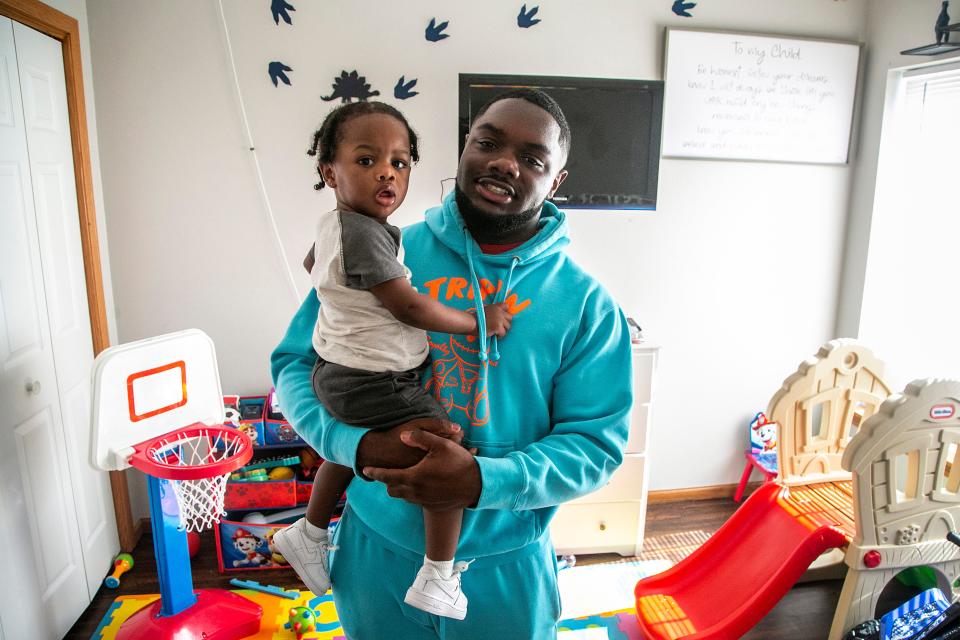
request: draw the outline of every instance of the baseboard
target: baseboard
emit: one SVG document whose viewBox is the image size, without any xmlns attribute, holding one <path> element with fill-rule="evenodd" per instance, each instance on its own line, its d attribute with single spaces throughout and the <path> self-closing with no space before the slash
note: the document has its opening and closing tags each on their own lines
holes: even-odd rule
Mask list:
<svg viewBox="0 0 960 640">
<path fill-rule="evenodd" d="M 648 492 L 648 504 L 654 504 L 690 501 L 720 499 L 732 499 L 736 492 L 738 484 L 726 484 L 701 487 L 667 490 L 657 490 Z M 761 482 L 753 482 L 748 484 L 744 495 L 747 495 L 760 486 Z"/>
</svg>

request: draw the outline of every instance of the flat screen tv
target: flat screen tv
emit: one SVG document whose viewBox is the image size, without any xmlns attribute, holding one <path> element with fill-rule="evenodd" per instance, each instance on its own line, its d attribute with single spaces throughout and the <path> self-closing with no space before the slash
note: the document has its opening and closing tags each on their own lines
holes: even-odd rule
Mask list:
<svg viewBox="0 0 960 640">
<path fill-rule="evenodd" d="M 544 91 L 556 100 L 566 115 L 572 132 L 572 148 L 566 167 L 570 173 L 551 201 L 562 208 L 605 209 L 637 209 L 652 210 L 656 208 L 663 100 L 663 81 L 479 74 L 459 74 L 459 149 L 462 154 L 466 134 L 477 110 L 496 95 L 515 88 L 536 88 Z"/>
</svg>

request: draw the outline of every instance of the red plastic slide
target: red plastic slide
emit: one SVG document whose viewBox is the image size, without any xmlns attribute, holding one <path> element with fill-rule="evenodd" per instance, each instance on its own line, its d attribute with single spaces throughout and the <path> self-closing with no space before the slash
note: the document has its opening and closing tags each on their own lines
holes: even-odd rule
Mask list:
<svg viewBox="0 0 960 640">
<path fill-rule="evenodd" d="M 788 489 L 772 481 L 758 489 L 704 545 L 671 569 L 638 582 L 635 589 L 638 622 L 645 638 L 650 640 L 699 639 L 738 639 L 754 626 L 785 594 L 819 555 L 828 549 L 845 546 L 849 541 L 840 526 L 824 522 L 823 513 L 819 511 L 813 519 L 790 499 Z"/>
</svg>

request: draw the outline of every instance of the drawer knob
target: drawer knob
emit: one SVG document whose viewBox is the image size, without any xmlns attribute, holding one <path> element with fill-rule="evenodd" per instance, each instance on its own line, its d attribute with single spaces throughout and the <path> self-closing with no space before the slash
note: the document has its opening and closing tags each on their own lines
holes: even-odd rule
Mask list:
<svg viewBox="0 0 960 640">
<path fill-rule="evenodd" d="M 599 530 L 601 531 L 605 531 L 607 528 L 607 524 L 603 521 L 602 520 L 599 524 Z"/>
</svg>

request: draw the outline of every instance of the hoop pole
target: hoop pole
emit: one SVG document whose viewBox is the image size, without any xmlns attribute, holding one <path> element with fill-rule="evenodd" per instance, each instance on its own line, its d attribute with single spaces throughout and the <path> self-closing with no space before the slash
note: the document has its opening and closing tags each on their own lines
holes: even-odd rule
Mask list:
<svg viewBox="0 0 960 640">
<path fill-rule="evenodd" d="M 170 481 L 147 475 L 154 549 L 161 594 L 161 616 L 173 616 L 193 606 L 198 599 L 194 593 L 186 530 L 179 530 L 179 507 Z"/>
</svg>

